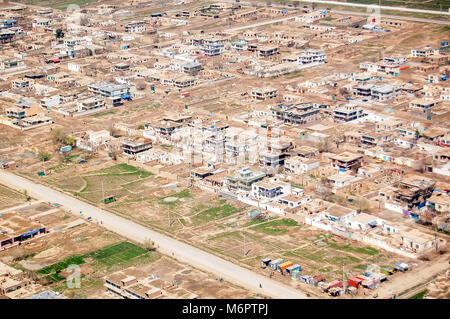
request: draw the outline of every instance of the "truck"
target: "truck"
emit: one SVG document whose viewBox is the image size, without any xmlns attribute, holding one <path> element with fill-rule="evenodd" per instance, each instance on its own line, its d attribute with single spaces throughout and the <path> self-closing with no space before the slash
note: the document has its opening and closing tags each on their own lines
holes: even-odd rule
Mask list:
<svg viewBox="0 0 450 319">
<path fill-rule="evenodd" d="M 399 271 L 406 272 L 408 269 L 408 264 L 401 262 L 399 262 L 395 264 L 394 269 L 394 270 Z"/>
</svg>

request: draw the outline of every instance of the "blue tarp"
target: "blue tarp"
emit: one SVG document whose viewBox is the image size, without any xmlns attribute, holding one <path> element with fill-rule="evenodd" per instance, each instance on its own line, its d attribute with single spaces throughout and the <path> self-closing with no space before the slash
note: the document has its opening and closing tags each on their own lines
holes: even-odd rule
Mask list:
<svg viewBox="0 0 450 319">
<path fill-rule="evenodd" d="M 423 203 L 419 204 L 418 208 L 420 209 L 421 208 L 425 206 L 426 202 L 421 202 Z"/>
<path fill-rule="evenodd" d="M 22 234 L 23 237 L 31 236 L 31 235 L 35 234 L 40 231 L 41 228 L 37 229 L 33 231 L 31 228 L 29 232 Z"/>
</svg>

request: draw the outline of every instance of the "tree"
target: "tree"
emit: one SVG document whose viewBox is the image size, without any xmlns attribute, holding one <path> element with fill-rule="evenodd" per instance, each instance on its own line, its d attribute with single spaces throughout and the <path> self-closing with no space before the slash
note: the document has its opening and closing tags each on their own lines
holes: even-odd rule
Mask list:
<svg viewBox="0 0 450 319">
<path fill-rule="evenodd" d="M 54 130 L 52 134 L 52 141 L 56 144 L 60 143 L 64 143 L 66 140 L 67 136 L 65 132 L 60 128 L 59 128 L 55 130 Z"/>
<path fill-rule="evenodd" d="M 44 150 L 45 149 L 40 149 L 38 153 L 38 159 L 41 161 L 46 162 L 44 161 L 49 161 L 51 159 L 52 155 Z"/>
<path fill-rule="evenodd" d="M 63 29 L 58 29 L 55 31 L 55 35 L 56 39 L 64 38 L 64 36 L 65 36 L 63 31 L 61 30 Z"/>
<path fill-rule="evenodd" d="M 360 212 L 368 212 L 370 210 L 370 206 L 369 202 L 365 199 L 364 198 L 360 198 L 356 203 L 359 209 L 357 210 Z"/>
<path fill-rule="evenodd" d="M 349 94 L 349 92 L 347 88 L 342 87 L 342 88 L 339 89 L 339 93 L 343 96 L 348 96 Z"/>
<path fill-rule="evenodd" d="M 71 147 L 75 146 L 76 142 L 76 139 L 72 136 L 66 136 L 65 139 L 65 143 L 68 145 L 73 146 Z"/>
<path fill-rule="evenodd" d="M 144 240 L 143 245 L 146 250 L 151 251 L 152 251 L 156 250 L 155 245 L 155 243 L 150 239 L 148 238 Z"/>
<path fill-rule="evenodd" d="M 322 152 L 329 152 L 330 148 L 330 144 L 328 139 L 326 139 L 316 144 L 317 149 Z"/>
</svg>

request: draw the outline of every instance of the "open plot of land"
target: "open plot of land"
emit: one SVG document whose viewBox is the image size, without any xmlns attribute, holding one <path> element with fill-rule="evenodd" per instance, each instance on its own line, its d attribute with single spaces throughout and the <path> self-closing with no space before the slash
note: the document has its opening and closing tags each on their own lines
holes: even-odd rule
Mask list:
<svg viewBox="0 0 450 319">
<path fill-rule="evenodd" d="M 0 210 L 3 209 L 15 206 L 22 203 L 25 203 L 27 198 L 24 193 L 20 193 L 16 191 L 6 187 L 2 185 L 0 185 Z"/>
<path fill-rule="evenodd" d="M 58 282 L 63 280 L 66 278 L 59 276 L 60 272 L 66 270 L 69 265 L 77 265 L 79 266 L 85 264 L 89 259 L 91 265 L 97 269 L 104 268 L 110 268 L 114 266 L 124 266 L 129 265 L 139 259 L 145 259 L 149 262 L 159 257 L 159 254 L 151 252 L 151 253 L 139 246 L 137 246 L 129 242 L 121 242 L 121 243 L 113 245 L 91 252 L 81 255 L 73 255 L 59 262 L 44 268 L 37 271 L 37 273 L 42 275 L 54 282 Z"/>
</svg>

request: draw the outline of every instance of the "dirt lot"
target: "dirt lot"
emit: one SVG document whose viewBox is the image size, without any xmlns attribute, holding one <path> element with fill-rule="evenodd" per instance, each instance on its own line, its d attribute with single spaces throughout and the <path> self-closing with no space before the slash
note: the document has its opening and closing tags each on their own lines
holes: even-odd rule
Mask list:
<svg viewBox="0 0 450 319">
<path fill-rule="evenodd" d="M 169 282 L 176 280 L 179 286 L 198 295 L 202 298 L 229 298 L 233 297 L 246 298 L 255 296 L 243 289 L 219 280 L 213 276 L 178 262 L 162 255 L 156 251 L 148 252 L 141 247 L 125 241 L 117 235 L 101 228 L 97 225 L 78 219 L 76 213 L 67 212 L 63 209 L 47 203 L 38 203 L 18 208 L 14 212 L 24 217 L 37 220 L 48 228 L 50 233 L 25 242 L 20 246 L 16 246 L 4 251 L 0 252 L 0 260 L 25 271 L 39 281 L 43 286 L 62 293 L 69 298 L 112 298 L 106 294 L 102 279 L 105 274 L 132 266 L 140 267 L 144 270 L 156 275 Z M 65 270 L 69 264 L 78 264 L 81 268 L 81 289 L 68 289 L 65 280 L 68 274 Z"/>
<path fill-rule="evenodd" d="M 72 164 L 54 171 L 40 180 L 99 205 L 101 200 L 102 192 L 101 182 L 103 181 L 103 192 L 108 196 L 116 196 L 117 201 L 104 206 L 109 210 L 202 248 L 269 277 L 271 271 L 260 269 L 260 260 L 269 256 L 272 260 L 280 258 L 302 265 L 302 274 L 313 276 L 319 274 L 324 275 L 328 281 L 342 278 L 342 266 L 347 277 L 362 274 L 368 265 L 375 264 L 381 267 L 392 267 L 397 261 L 406 261 L 393 254 L 332 235 L 305 225 L 299 225 L 295 221 L 281 218 L 249 219 L 246 214 L 250 207 L 229 199 L 219 198 L 215 195 L 195 188 L 184 188 L 182 184 L 174 185 L 167 180 L 127 164 L 113 165 L 104 162 L 78 175 L 72 174 L 77 164 Z M 313 294 L 321 294 L 319 289 L 293 280 L 289 277 L 274 273 L 273 278 L 309 291 Z M 422 262 L 417 262 L 419 268 Z"/>
</svg>

